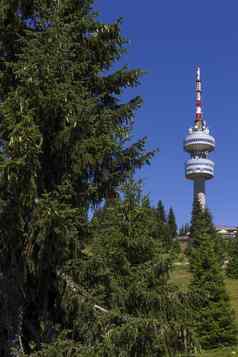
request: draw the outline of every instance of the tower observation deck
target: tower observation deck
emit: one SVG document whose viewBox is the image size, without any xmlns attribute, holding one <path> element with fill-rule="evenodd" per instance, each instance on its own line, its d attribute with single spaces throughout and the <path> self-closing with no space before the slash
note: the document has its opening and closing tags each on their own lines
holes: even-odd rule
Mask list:
<svg viewBox="0 0 238 357">
<path fill-rule="evenodd" d="M 201 96 L 202 92 L 200 72 L 200 68 L 197 66 L 196 75 L 196 110 L 194 126 L 188 130 L 188 133 L 184 141 L 184 150 L 189 153 L 191 157 L 185 164 L 185 174 L 186 178 L 194 181 L 194 200 L 198 200 L 202 208 L 205 208 L 206 204 L 206 200 L 205 181 L 214 178 L 214 162 L 208 158 L 209 153 L 215 149 L 215 139 L 211 135 L 206 123 L 203 119 L 202 106 Z"/>
</svg>

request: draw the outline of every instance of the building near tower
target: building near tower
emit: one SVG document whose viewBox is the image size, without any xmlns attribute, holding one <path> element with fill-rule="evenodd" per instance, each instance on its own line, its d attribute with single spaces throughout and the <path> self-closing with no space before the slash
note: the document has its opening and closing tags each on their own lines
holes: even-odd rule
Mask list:
<svg viewBox="0 0 238 357">
<path fill-rule="evenodd" d="M 190 154 L 190 159 L 187 160 L 185 164 L 185 174 L 186 178 L 192 180 L 194 183 L 194 200 L 198 200 L 203 210 L 206 206 L 206 191 L 205 186 L 206 180 L 212 179 L 214 176 L 214 162 L 208 158 L 210 152 L 212 152 L 215 148 L 215 139 L 210 133 L 209 129 L 206 122 L 203 117 L 202 106 L 202 88 L 201 84 L 200 67 L 197 67 L 196 74 L 196 110 L 195 117 L 194 126 L 188 130 L 188 133 L 184 141 L 184 150 Z"/>
</svg>

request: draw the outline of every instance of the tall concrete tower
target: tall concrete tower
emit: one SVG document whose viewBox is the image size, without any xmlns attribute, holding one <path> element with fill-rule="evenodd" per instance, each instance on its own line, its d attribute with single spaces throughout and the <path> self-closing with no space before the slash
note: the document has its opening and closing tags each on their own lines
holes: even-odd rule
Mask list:
<svg viewBox="0 0 238 357">
<path fill-rule="evenodd" d="M 184 141 L 184 150 L 190 154 L 191 158 L 186 162 L 185 167 L 185 172 L 186 178 L 194 181 L 194 199 L 198 200 L 202 208 L 205 208 L 206 204 L 206 198 L 205 181 L 214 178 L 214 162 L 208 159 L 208 154 L 215 149 L 215 140 L 213 136 L 211 136 L 207 125 L 203 118 L 202 107 L 202 102 L 201 98 L 202 90 L 200 72 L 200 67 L 197 67 L 196 74 L 196 110 L 195 117 L 194 126 L 188 130 L 188 134 Z"/>
</svg>

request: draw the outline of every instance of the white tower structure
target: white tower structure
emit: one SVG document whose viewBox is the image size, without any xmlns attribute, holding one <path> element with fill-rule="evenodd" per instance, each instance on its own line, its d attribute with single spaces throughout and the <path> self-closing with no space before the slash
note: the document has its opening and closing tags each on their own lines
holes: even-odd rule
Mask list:
<svg viewBox="0 0 238 357">
<path fill-rule="evenodd" d="M 186 178 L 194 181 L 194 200 L 198 200 L 202 208 L 204 209 L 206 205 L 206 198 L 205 181 L 214 177 L 214 162 L 209 159 L 207 155 L 215 149 L 215 140 L 213 136 L 211 136 L 208 128 L 206 123 L 203 119 L 202 106 L 202 102 L 201 98 L 202 90 L 200 72 L 200 67 L 197 67 L 196 74 L 196 110 L 194 126 L 188 130 L 188 134 L 184 141 L 184 150 L 190 154 L 191 158 L 186 162 L 185 167 L 185 172 Z"/>
</svg>

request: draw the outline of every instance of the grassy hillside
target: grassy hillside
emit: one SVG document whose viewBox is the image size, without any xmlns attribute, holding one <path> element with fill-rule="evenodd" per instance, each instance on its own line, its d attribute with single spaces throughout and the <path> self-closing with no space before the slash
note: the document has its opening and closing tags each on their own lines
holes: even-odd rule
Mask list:
<svg viewBox="0 0 238 357">
<path fill-rule="evenodd" d="M 171 279 L 180 289 L 185 290 L 188 288 L 189 280 L 190 282 L 191 275 L 188 270 L 188 266 L 185 261 L 184 261 L 177 264 L 174 271 L 172 274 Z M 238 324 L 238 280 L 226 279 L 226 285 L 231 301 L 231 303 L 234 309 Z M 238 346 L 236 347 L 215 349 L 217 350 L 205 351 L 198 357 L 233 357 L 238 356 Z"/>
<path fill-rule="evenodd" d="M 225 348 L 223 349 L 218 349 L 211 351 L 206 351 L 198 356 L 199 357 L 233 357 L 231 356 L 235 357 L 238 356 L 238 348 Z"/>
</svg>

